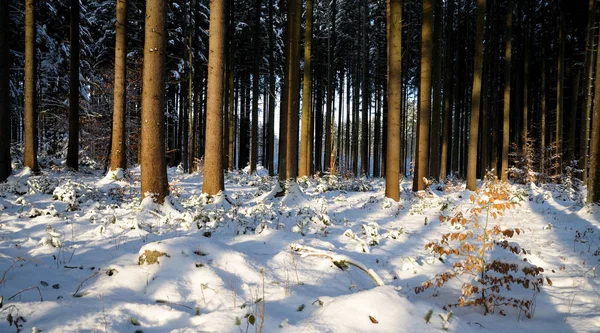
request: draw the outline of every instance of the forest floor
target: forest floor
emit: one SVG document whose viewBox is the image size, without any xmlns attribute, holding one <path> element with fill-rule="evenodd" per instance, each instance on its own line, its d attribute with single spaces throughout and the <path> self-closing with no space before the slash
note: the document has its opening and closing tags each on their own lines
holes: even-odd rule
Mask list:
<svg viewBox="0 0 600 333">
<path fill-rule="evenodd" d="M 413 194 L 409 180 L 403 181 L 400 203 L 384 198 L 384 180 L 328 177 L 303 179 L 284 196 L 277 196 L 277 182 L 260 169 L 257 176 L 238 171 L 226 175 L 224 195 L 211 200 L 201 193 L 203 175 L 184 173 L 174 168 L 169 170 L 171 195 L 162 206 L 140 198 L 139 168 L 127 172 L 122 180 L 91 170 L 80 171 L 48 170 L 37 176 L 18 169 L 6 183 L 0 184 L 0 296 L 0 332 L 395 332 L 600 332 L 600 281 L 596 273 L 600 255 L 600 209 L 581 203 L 581 193 L 565 185 L 511 185 L 511 200 L 520 204 L 492 223 L 524 230 L 509 241 L 528 250 L 526 255 L 518 255 L 497 248 L 487 253 L 488 258 L 543 266 L 544 285 L 538 291 L 513 284 L 510 291 L 500 290 L 511 298 L 531 301 L 532 318 L 527 320 L 524 309 L 496 306 L 492 313 L 485 316 L 483 306 L 447 307 L 458 302 L 462 284 L 474 279 L 465 274 L 441 286 L 417 294 L 414 289 L 437 274 L 452 270 L 455 255 L 439 256 L 424 248 L 427 243 L 437 240 L 453 229 L 438 219 L 441 214 L 451 215 L 470 207 L 470 193 L 460 181 L 434 185 L 420 196 Z"/>
</svg>

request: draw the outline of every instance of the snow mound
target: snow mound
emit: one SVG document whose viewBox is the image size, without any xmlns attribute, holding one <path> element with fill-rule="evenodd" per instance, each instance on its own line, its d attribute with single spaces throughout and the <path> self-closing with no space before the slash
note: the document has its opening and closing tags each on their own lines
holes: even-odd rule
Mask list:
<svg viewBox="0 0 600 333">
<path fill-rule="evenodd" d="M 415 304 L 400 296 L 392 286 L 384 286 L 352 294 L 336 297 L 323 297 L 319 299 L 321 307 L 317 307 L 309 318 L 301 321 L 294 325 L 290 324 L 283 332 L 338 332 L 342 333 L 351 332 L 430 332 L 434 331 L 471 332 L 472 330 L 467 324 L 453 316 L 448 322 L 440 317 L 447 318 L 447 314 L 442 309 L 433 309 L 425 304 Z M 426 323 L 425 317 L 429 310 L 433 310 L 429 323 Z"/>
</svg>

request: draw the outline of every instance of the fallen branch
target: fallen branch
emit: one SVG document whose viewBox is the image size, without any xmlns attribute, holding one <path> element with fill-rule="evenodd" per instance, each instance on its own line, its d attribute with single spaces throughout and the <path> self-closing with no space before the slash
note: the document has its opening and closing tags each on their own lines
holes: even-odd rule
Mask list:
<svg viewBox="0 0 600 333">
<path fill-rule="evenodd" d="M 95 273 L 88 277 L 83 281 L 79 284 L 76 290 L 73 294 L 73 297 L 75 297 L 77 296 L 80 289 L 83 285 L 85 283 L 92 278 L 100 274 L 101 271 L 100 271 L 95 272 Z"/>
<path fill-rule="evenodd" d="M 181 304 L 172 302 L 165 300 L 161 299 L 157 299 L 155 302 L 158 304 L 163 304 L 168 305 L 172 307 L 173 306 L 178 306 L 183 307 L 189 309 L 193 311 L 194 310 L 193 308 L 186 305 Z"/>
<path fill-rule="evenodd" d="M 360 263 L 355 261 L 347 256 L 324 251 L 309 247 L 304 246 L 297 244 L 291 244 L 290 247 L 294 252 L 301 253 L 302 257 L 312 256 L 316 256 L 328 258 L 338 267 L 343 270 L 347 265 L 351 265 L 361 270 L 371 277 L 377 286 L 383 286 L 384 284 L 383 280 L 378 276 L 376 272 Z"/>
<path fill-rule="evenodd" d="M 11 265 L 5 270 L 2 276 L 2 278 L 0 278 L 0 285 L 1 285 L 5 282 L 7 273 L 19 262 L 21 261 L 25 261 L 25 259 L 20 257 L 18 257 L 17 260 L 13 261 Z"/>
<path fill-rule="evenodd" d="M 40 296 L 40 302 L 44 301 L 43 300 L 42 294 L 41 291 L 38 286 L 31 286 L 33 287 L 26 288 L 19 291 L 14 295 L 7 299 L 10 300 L 11 300 L 20 294 L 26 291 L 34 289 L 37 289 Z"/>
</svg>

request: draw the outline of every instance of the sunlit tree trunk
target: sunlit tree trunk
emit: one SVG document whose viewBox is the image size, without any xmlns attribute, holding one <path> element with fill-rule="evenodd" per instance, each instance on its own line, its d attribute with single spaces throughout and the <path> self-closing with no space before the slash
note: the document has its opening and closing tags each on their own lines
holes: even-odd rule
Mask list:
<svg viewBox="0 0 600 333">
<path fill-rule="evenodd" d="M 206 141 L 203 192 L 209 195 L 215 195 L 224 189 L 224 180 L 222 164 L 222 140 L 223 90 L 226 22 L 225 21 L 225 0 L 210 0 L 210 22 L 209 29 L 210 33 L 209 46 L 208 73 L 207 110 L 206 129 Z"/>
<path fill-rule="evenodd" d="M 126 14 L 127 8 L 127 0 L 117 0 L 116 19 L 115 66 L 114 91 L 113 120 L 111 159 L 111 170 L 122 169 L 126 169 L 126 139 L 125 135 L 126 131 L 126 86 L 126 32 L 127 18 Z"/>
<path fill-rule="evenodd" d="M 24 99 L 24 129 L 25 135 L 24 162 L 24 166 L 29 168 L 34 172 L 39 172 L 39 167 L 37 157 L 37 121 L 36 84 L 37 80 L 36 55 L 35 57 L 36 47 L 35 4 L 36 0 L 26 0 L 25 27 L 25 70 Z"/>
<path fill-rule="evenodd" d="M 166 17 L 166 0 L 146 0 L 146 15 L 144 49 L 143 82 L 142 99 L 141 134 L 141 188 L 142 198 L 150 194 L 160 203 L 164 202 L 164 198 L 168 193 L 168 184 L 166 166 L 164 131 L 165 62 L 167 33 L 165 25 Z"/>
<path fill-rule="evenodd" d="M 505 54 L 504 82 L 505 84 L 504 88 L 503 113 L 503 132 L 500 176 L 502 180 L 506 181 L 508 178 L 508 162 L 510 131 L 510 108 L 511 86 L 511 72 L 512 50 L 512 0 L 509 0 L 506 19 L 506 29 Z"/>
<path fill-rule="evenodd" d="M 252 84 L 253 88 L 252 113 L 251 138 L 250 170 L 251 174 L 255 172 L 256 170 L 258 155 L 258 107 L 260 95 L 259 83 L 260 67 L 259 68 L 260 60 L 260 18 L 261 0 L 256 0 L 255 5 L 254 39 L 253 41 L 254 45 L 253 73 L 252 75 L 253 79 Z"/>
<path fill-rule="evenodd" d="M 400 99 L 401 87 L 402 33 L 402 0 L 387 0 L 388 44 L 388 81 L 387 85 L 388 99 L 388 106 L 386 160 L 385 166 L 386 178 L 385 196 L 399 202 L 400 196 L 399 176 L 400 174 L 400 152 L 401 144 L 400 121 L 401 97 Z"/>
<path fill-rule="evenodd" d="M 446 178 L 449 173 L 448 166 L 451 148 L 450 146 L 452 113 L 452 97 L 453 93 L 452 89 L 453 65 L 452 63 L 454 54 L 453 50 L 454 38 L 453 30 L 454 16 L 454 1 L 447 1 L 447 17 L 446 34 L 447 42 L 445 60 L 444 95 L 443 133 L 442 138 L 440 166 L 440 170 L 439 179 L 440 181 Z"/>
<path fill-rule="evenodd" d="M 478 0 L 477 11 L 477 18 L 475 50 L 475 60 L 472 93 L 472 103 L 468 153 L 467 176 L 467 189 L 472 190 L 476 189 L 477 152 L 479 128 L 479 119 L 481 104 L 483 52 L 483 41 L 484 25 L 486 9 L 486 0 Z"/>
<path fill-rule="evenodd" d="M 305 33 L 304 56 L 304 70 L 303 87 L 302 110 L 302 126 L 300 144 L 300 160 L 299 177 L 310 176 L 310 164 L 311 160 L 310 151 L 310 133 L 311 129 L 310 125 L 312 116 L 311 112 L 311 88 L 312 84 L 311 75 L 311 57 L 312 35 L 312 23 L 313 9 L 312 0 L 306 0 L 306 14 Z"/>
<path fill-rule="evenodd" d="M 433 36 L 433 20 L 434 0 L 422 0 L 422 24 L 420 74 L 419 101 L 417 120 L 417 146 L 415 161 L 415 170 L 413 182 L 413 191 L 425 190 L 426 184 L 422 178 L 428 178 L 429 174 L 429 124 L 431 113 L 431 75 Z"/>
</svg>

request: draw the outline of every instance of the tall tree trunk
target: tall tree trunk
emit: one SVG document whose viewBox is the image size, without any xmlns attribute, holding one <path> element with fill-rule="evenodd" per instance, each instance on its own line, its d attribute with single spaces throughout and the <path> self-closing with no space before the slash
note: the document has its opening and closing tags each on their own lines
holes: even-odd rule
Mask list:
<svg viewBox="0 0 600 333">
<path fill-rule="evenodd" d="M 255 5 L 254 39 L 253 41 L 254 45 L 253 74 L 252 73 L 253 81 L 252 83 L 253 87 L 253 95 L 252 108 L 251 145 L 250 168 L 250 174 L 254 173 L 256 170 L 258 155 L 258 107 L 260 95 L 259 87 L 260 63 L 260 22 L 261 0 L 256 0 Z"/>
<path fill-rule="evenodd" d="M 29 168 L 34 172 L 39 172 L 39 167 L 37 157 L 37 115 L 36 90 L 37 74 L 36 57 L 36 36 L 35 13 L 35 0 L 26 0 L 25 27 L 25 66 L 24 107 L 24 126 L 25 138 L 24 161 L 24 166 Z"/>
<path fill-rule="evenodd" d="M 508 162 L 510 134 L 510 108 L 511 86 L 511 73 L 512 51 L 512 5 L 513 1 L 509 0 L 506 19 L 506 27 L 507 35 L 506 33 L 505 51 L 504 86 L 503 128 L 502 151 L 500 176 L 503 181 L 508 180 Z"/>
<path fill-rule="evenodd" d="M 269 121 L 267 125 L 268 127 L 268 136 L 267 159 L 266 167 L 269 171 L 269 175 L 272 176 L 275 174 L 274 165 L 274 145 L 275 137 L 274 133 L 275 113 L 275 93 L 276 95 L 275 86 L 275 54 L 274 56 L 275 48 L 274 23 L 273 18 L 274 15 L 273 0 L 269 0 L 268 34 L 269 42 L 269 102 L 268 117 Z"/>
<path fill-rule="evenodd" d="M 595 33 L 594 25 L 596 13 L 596 0 L 589 0 L 587 29 L 586 32 L 586 53 L 585 60 L 584 87 L 586 90 L 583 97 L 584 113 L 582 117 L 582 125 L 583 133 L 581 134 L 580 147 L 580 153 L 579 168 L 583 170 L 581 179 L 584 183 L 587 181 L 588 169 L 588 155 L 591 111 L 592 105 L 592 91 L 594 84 L 592 78 L 594 65 L 595 65 L 594 57 L 596 52 L 593 49 Z"/>
<path fill-rule="evenodd" d="M 301 20 L 302 5 L 301 0 L 290 0 L 288 3 L 288 22 L 289 32 L 288 36 L 289 52 L 286 58 L 286 66 L 288 67 L 289 75 L 287 83 L 287 133 L 286 156 L 286 179 L 295 179 L 298 174 L 298 125 L 299 95 L 299 63 L 298 59 L 299 55 L 300 33 L 301 28 L 300 24 Z"/>
<path fill-rule="evenodd" d="M 69 101 L 69 139 L 67 153 L 67 166 L 78 171 L 79 136 L 79 54 L 80 50 L 79 35 L 79 21 L 80 5 L 79 0 L 71 0 L 70 17 L 70 63 L 69 74 L 70 78 Z"/>
<path fill-rule="evenodd" d="M 332 166 L 335 165 L 335 161 L 332 161 L 332 147 L 335 137 L 333 115 L 333 109 L 334 95 L 335 93 L 333 84 L 335 68 L 335 45 L 336 41 L 335 34 L 335 29 L 336 9 L 337 2 L 336 0 L 332 0 L 330 10 L 331 30 L 328 39 L 328 51 L 327 74 L 327 96 L 325 122 L 325 146 L 324 169 L 332 171 Z"/>
<path fill-rule="evenodd" d="M 10 41 L 9 26 L 10 22 L 9 11 L 9 1 L 2 1 L 0 4 L 0 182 L 5 181 L 12 171 L 10 150 L 11 142 L 11 117 L 9 84 L 10 80 Z"/>
<path fill-rule="evenodd" d="M 210 20 L 209 29 L 210 33 L 209 44 L 208 83 L 207 102 L 206 144 L 205 155 L 206 161 L 204 169 L 204 175 L 203 192 L 214 196 L 224 189 L 224 181 L 222 163 L 222 150 L 223 80 L 225 49 L 226 28 L 225 17 L 225 0 L 210 0 Z"/>
<path fill-rule="evenodd" d="M 540 136 L 540 152 L 541 150 L 540 159 L 540 172 L 543 178 L 546 174 L 547 152 L 547 139 L 546 135 L 547 127 L 547 109 L 548 101 L 547 103 L 546 72 L 546 67 L 545 48 L 543 48 L 542 51 L 541 82 L 541 107 Z"/>
<path fill-rule="evenodd" d="M 417 122 L 417 143 L 415 171 L 413 182 L 413 191 L 425 190 L 426 185 L 424 179 L 429 177 L 429 123 L 431 112 L 431 75 L 433 36 L 433 19 L 434 5 L 433 0 L 422 0 L 422 25 L 421 48 L 420 77 L 419 96 Z"/>
<path fill-rule="evenodd" d="M 311 114 L 311 88 L 312 84 L 311 75 L 311 57 L 312 35 L 312 27 L 313 7 L 312 0 L 306 0 L 306 14 L 305 33 L 304 56 L 304 70 L 303 87 L 302 110 L 302 126 L 300 144 L 300 160 L 299 177 L 310 176 L 310 164 L 311 160 L 310 151 L 310 135 L 311 127 L 310 127 L 312 115 Z"/>
<path fill-rule="evenodd" d="M 558 181 L 562 173 L 562 143 L 563 133 L 562 133 L 564 106 L 563 92 L 564 88 L 564 74 L 565 70 L 564 66 L 566 33 L 565 30 L 565 21 L 564 12 L 561 11 L 559 21 L 559 51 L 557 69 L 557 89 L 556 96 L 557 100 L 556 113 L 556 119 L 555 152 L 556 156 L 555 169 L 555 175 Z"/>
<path fill-rule="evenodd" d="M 387 49 L 388 61 L 388 78 L 387 89 L 388 95 L 387 144 L 385 169 L 386 175 L 386 179 L 385 196 L 397 201 L 400 199 L 400 187 L 399 183 L 400 167 L 400 147 L 402 146 L 400 128 L 400 114 L 401 102 L 400 98 L 401 88 L 402 30 L 402 0 L 387 0 L 387 33 L 388 45 Z"/>
<path fill-rule="evenodd" d="M 227 83 L 229 92 L 228 96 L 229 100 L 228 105 L 228 109 L 224 111 L 228 113 L 228 121 L 227 125 L 228 129 L 227 133 L 228 133 L 227 147 L 222 147 L 227 149 L 228 160 L 227 161 L 227 169 L 232 170 L 234 169 L 235 161 L 235 153 L 236 129 L 235 124 L 236 120 L 235 111 L 235 106 L 236 98 L 234 77 L 235 73 L 233 42 L 233 28 L 235 20 L 234 1 L 232 0 L 227 0 L 227 9 L 229 13 L 227 22 L 228 26 L 227 33 L 227 46 L 228 50 L 227 55 L 228 79 Z"/>
<path fill-rule="evenodd" d="M 431 112 L 432 114 L 430 144 L 431 151 L 430 166 L 430 174 L 434 178 L 439 176 L 440 172 L 440 143 L 442 136 L 440 132 L 441 126 L 441 102 L 442 95 L 441 88 L 442 66 L 442 56 L 441 52 L 442 44 L 442 1 L 435 1 L 434 10 L 433 45 L 433 72 L 432 83 L 433 95 Z"/>
<path fill-rule="evenodd" d="M 126 120 L 125 116 L 126 110 L 126 34 L 127 17 L 126 15 L 127 7 L 127 0 L 117 0 L 116 17 L 115 66 L 114 91 L 113 122 L 111 160 L 111 170 L 122 169 L 126 169 L 126 139 L 125 135 L 126 131 Z"/>
<path fill-rule="evenodd" d="M 165 24 L 166 18 L 166 0 L 147 0 L 146 8 L 143 78 L 141 132 L 141 191 L 143 198 L 149 194 L 154 195 L 157 202 L 162 203 L 169 190 L 166 168 L 164 131 L 164 113 L 165 67 L 167 33 Z"/>
<path fill-rule="evenodd" d="M 447 1 L 447 15 L 446 36 L 447 42 L 445 60 L 444 95 L 444 105 L 443 128 L 440 163 L 440 169 L 439 180 L 442 181 L 449 173 L 448 166 L 450 159 L 450 153 L 451 149 L 450 144 L 452 124 L 452 89 L 453 65 L 452 63 L 454 54 L 453 50 L 454 36 L 453 30 L 454 18 L 454 1 Z"/>
<path fill-rule="evenodd" d="M 479 117 L 481 104 L 483 49 L 483 38 L 486 7 L 486 0 L 478 0 L 477 10 L 478 9 L 476 32 L 475 57 L 475 61 L 472 92 L 472 106 L 469 139 L 468 155 L 467 174 L 467 189 L 474 191 L 476 187 L 477 153 L 479 125 Z"/>
<path fill-rule="evenodd" d="M 362 68 L 363 72 L 362 79 L 362 113 L 361 130 L 362 134 L 361 145 L 361 166 L 360 171 L 361 175 L 369 175 L 370 168 L 369 167 L 369 128 L 370 102 L 369 79 L 369 40 L 368 36 L 369 32 L 369 7 L 367 1 L 363 1 L 362 20 Z"/>
<path fill-rule="evenodd" d="M 573 77 L 573 92 L 571 98 L 571 105 L 570 110 L 571 116 L 569 120 L 569 145 L 567 153 L 567 162 L 573 167 L 576 158 L 575 156 L 576 122 L 576 118 L 578 106 L 579 89 L 579 85 L 581 78 L 582 69 L 580 68 L 576 70 L 576 73 Z"/>
<path fill-rule="evenodd" d="M 600 83 L 600 60 L 600 56 L 596 56 L 596 66 L 594 100 L 592 121 L 591 128 L 592 128 L 590 150 L 590 156 L 589 175 L 587 181 L 588 189 L 587 201 L 590 202 L 600 203 Z M 597 52 L 600 52 L 600 43 L 596 48 Z"/>
</svg>

